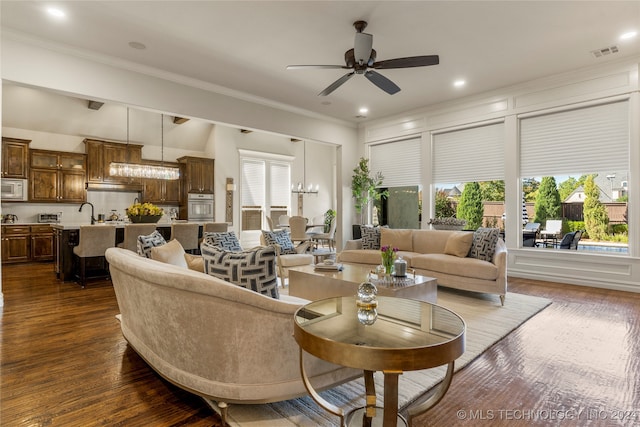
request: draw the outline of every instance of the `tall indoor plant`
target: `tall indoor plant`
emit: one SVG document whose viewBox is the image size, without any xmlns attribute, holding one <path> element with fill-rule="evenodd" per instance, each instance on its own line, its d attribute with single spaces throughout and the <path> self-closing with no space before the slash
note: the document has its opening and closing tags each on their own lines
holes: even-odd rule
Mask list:
<svg viewBox="0 0 640 427">
<path fill-rule="evenodd" d="M 382 185 L 384 177 L 380 171 L 372 175 L 369 169 L 369 160 L 363 157 L 359 161 L 357 166 L 353 170 L 352 182 L 351 187 L 352 191 L 352 195 L 355 200 L 355 205 L 356 213 L 360 215 L 360 224 L 366 223 L 366 215 L 368 208 L 370 202 L 379 200 L 388 193 L 385 191 L 381 192 L 376 189 Z"/>
</svg>

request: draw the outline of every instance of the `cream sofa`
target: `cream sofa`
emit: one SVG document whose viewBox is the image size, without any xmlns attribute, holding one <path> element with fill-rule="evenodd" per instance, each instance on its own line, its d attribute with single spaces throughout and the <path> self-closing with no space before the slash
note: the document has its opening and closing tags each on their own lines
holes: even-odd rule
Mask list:
<svg viewBox="0 0 640 427">
<path fill-rule="evenodd" d="M 439 286 L 499 295 L 501 303 L 503 306 L 507 290 L 507 252 L 505 243 L 499 238 L 491 262 L 465 256 L 470 246 L 465 247 L 463 241 L 469 241 L 473 233 L 456 231 L 395 229 L 380 228 L 380 246 L 388 245 L 399 248 L 398 255 L 407 261 L 408 266 L 419 274 L 436 278 Z M 343 250 L 338 256 L 339 262 L 377 265 L 381 263 L 380 249 L 362 249 L 362 239 L 347 241 Z M 458 256 L 450 254 L 458 251 Z"/>
<path fill-rule="evenodd" d="M 245 404 L 266 403 L 290 399 L 307 394 L 300 375 L 299 360 L 299 348 L 293 337 L 293 317 L 296 310 L 308 301 L 284 295 L 278 300 L 184 267 L 155 261 L 121 248 L 110 248 L 106 252 L 119 309 L 122 333 L 129 344 L 155 371 L 174 384 L 201 397 L 214 408 L 220 407 L 222 417 L 226 420 L 226 406 L 230 403 Z M 329 388 L 360 376 L 361 371 L 330 364 L 309 355 L 304 355 L 305 366 L 315 387 L 322 389 Z"/>
</svg>

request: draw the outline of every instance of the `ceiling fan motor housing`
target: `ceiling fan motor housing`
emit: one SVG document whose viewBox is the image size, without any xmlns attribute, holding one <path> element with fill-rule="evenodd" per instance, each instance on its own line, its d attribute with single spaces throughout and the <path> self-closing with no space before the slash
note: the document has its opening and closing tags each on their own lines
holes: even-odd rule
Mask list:
<svg viewBox="0 0 640 427">
<path fill-rule="evenodd" d="M 371 54 L 369 60 L 365 63 L 361 65 L 356 62 L 355 57 L 354 50 L 353 48 L 346 51 L 344 56 L 346 65 L 349 68 L 353 68 L 357 74 L 362 74 L 368 67 L 372 66 L 376 59 L 376 53 L 375 49 L 371 49 Z"/>
</svg>

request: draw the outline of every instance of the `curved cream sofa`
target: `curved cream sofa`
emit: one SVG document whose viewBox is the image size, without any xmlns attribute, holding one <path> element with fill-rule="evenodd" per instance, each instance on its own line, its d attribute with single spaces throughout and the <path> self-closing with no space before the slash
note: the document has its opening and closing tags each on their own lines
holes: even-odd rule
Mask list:
<svg viewBox="0 0 640 427">
<path fill-rule="evenodd" d="M 159 374 L 176 385 L 203 398 L 215 409 L 216 401 L 225 422 L 227 403 L 246 404 L 265 403 L 286 400 L 308 394 L 300 377 L 299 348 L 293 337 L 293 318 L 295 311 L 308 301 L 284 295 L 278 300 L 271 298 L 199 272 L 141 257 L 130 251 L 118 248 L 109 248 L 106 254 L 120 312 L 122 333 L 133 349 Z M 314 386 L 324 390 L 360 376 L 363 372 L 334 365 L 305 354 L 305 366 Z"/>
<path fill-rule="evenodd" d="M 407 261 L 409 267 L 415 270 L 419 274 L 436 278 L 439 286 L 499 295 L 502 306 L 507 292 L 507 250 L 504 241 L 498 239 L 493 257 L 491 262 L 465 256 L 456 256 L 445 253 L 448 240 L 455 233 L 465 233 L 460 232 L 441 230 L 396 229 L 380 228 L 380 246 L 389 245 L 400 249 L 398 255 Z M 345 263 L 355 263 L 377 265 L 381 263 L 380 250 L 368 249 L 362 249 L 362 240 L 348 240 L 343 250 L 338 256 L 339 261 Z"/>
</svg>

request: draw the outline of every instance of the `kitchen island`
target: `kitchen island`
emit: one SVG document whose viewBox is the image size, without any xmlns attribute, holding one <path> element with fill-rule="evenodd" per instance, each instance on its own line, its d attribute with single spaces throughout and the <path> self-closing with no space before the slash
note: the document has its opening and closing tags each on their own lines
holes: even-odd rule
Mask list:
<svg viewBox="0 0 640 427">
<path fill-rule="evenodd" d="M 78 245 L 79 241 L 79 232 L 80 226 L 87 226 L 87 223 L 56 223 L 51 225 L 54 232 L 54 271 L 58 279 L 62 281 L 70 281 L 75 279 L 74 268 L 74 258 L 73 247 Z M 124 241 L 124 228 L 127 222 L 121 221 L 107 221 L 103 223 L 97 223 L 93 226 L 97 227 L 112 226 L 116 226 L 116 238 L 113 246 Z M 170 239 L 172 222 L 160 222 L 156 224 L 156 228 L 167 241 Z M 199 236 L 202 236 L 202 231 L 204 222 L 194 221 L 188 221 L 191 223 L 198 223 L 200 226 Z M 176 221 L 179 222 L 188 222 L 186 221 Z"/>
</svg>

